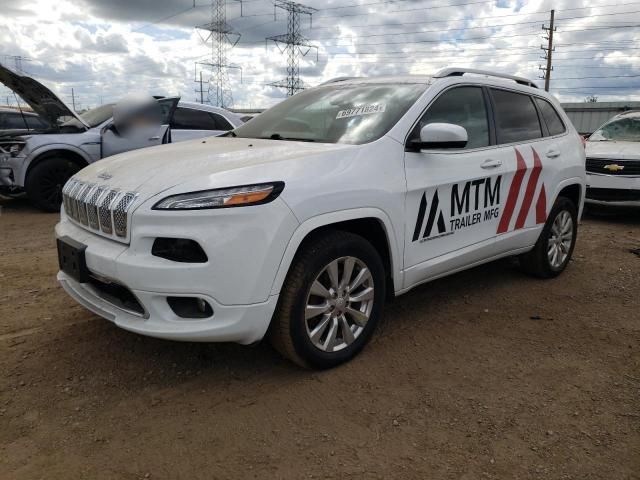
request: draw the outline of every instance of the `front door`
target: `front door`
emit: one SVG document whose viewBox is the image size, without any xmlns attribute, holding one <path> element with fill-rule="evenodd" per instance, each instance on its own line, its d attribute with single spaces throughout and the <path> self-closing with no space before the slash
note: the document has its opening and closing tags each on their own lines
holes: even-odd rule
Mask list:
<svg viewBox="0 0 640 480">
<path fill-rule="evenodd" d="M 101 134 L 101 154 L 102 158 L 108 157 L 116 154 L 137 149 L 159 145 L 171 142 L 171 135 L 169 126 L 179 99 L 180 98 L 165 98 L 157 100 L 159 108 L 160 120 L 160 124 L 136 124 L 135 118 L 130 118 L 132 126 L 124 131 L 119 130 L 111 123 L 104 128 Z M 122 122 L 126 124 L 129 119 L 125 118 Z"/>
<path fill-rule="evenodd" d="M 445 91 L 432 103 L 415 128 L 409 138 L 419 138 L 420 129 L 430 123 L 448 123 L 462 126 L 467 130 L 468 142 L 464 149 L 423 150 L 418 152 L 406 151 L 405 160 L 407 187 L 405 212 L 407 216 L 405 236 L 405 288 L 491 256 L 495 253 L 493 244 L 499 219 L 506 150 L 491 145 L 486 95 L 483 88 L 475 86 L 459 86 Z"/>
</svg>

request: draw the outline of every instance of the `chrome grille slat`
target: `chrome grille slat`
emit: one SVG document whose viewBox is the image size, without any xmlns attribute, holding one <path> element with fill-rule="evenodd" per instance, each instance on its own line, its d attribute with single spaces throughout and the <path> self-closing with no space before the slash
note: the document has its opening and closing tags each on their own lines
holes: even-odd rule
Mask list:
<svg viewBox="0 0 640 480">
<path fill-rule="evenodd" d="M 121 241 L 127 237 L 128 214 L 138 195 L 134 192 L 124 192 L 91 183 L 86 183 L 71 179 L 65 185 L 63 189 L 63 203 L 65 211 L 70 218 L 85 228 L 101 234 Z"/>
<path fill-rule="evenodd" d="M 114 207 L 113 211 L 114 229 L 117 236 L 122 237 L 126 237 L 127 225 L 127 213 L 136 196 L 133 192 L 128 192 L 123 195 Z"/>
<path fill-rule="evenodd" d="M 104 197 L 101 202 L 98 208 L 99 216 L 100 227 L 101 231 L 107 234 L 111 235 L 113 231 L 113 224 L 111 206 L 117 196 L 119 192 L 114 190 L 110 190 Z"/>
<path fill-rule="evenodd" d="M 99 221 L 98 212 L 97 208 L 99 200 L 106 190 L 104 187 L 97 187 L 92 193 L 90 197 L 87 202 L 87 214 L 89 227 L 96 230 L 99 230 Z"/>
<path fill-rule="evenodd" d="M 92 184 L 86 184 L 84 188 L 78 196 L 79 219 L 82 224 L 86 226 L 88 225 L 87 212 L 86 199 L 96 185 Z"/>
</svg>

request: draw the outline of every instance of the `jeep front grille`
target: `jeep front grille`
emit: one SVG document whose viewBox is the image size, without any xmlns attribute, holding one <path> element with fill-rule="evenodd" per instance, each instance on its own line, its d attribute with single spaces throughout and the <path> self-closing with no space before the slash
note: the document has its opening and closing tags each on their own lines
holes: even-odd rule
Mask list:
<svg viewBox="0 0 640 480">
<path fill-rule="evenodd" d="M 70 218 L 84 227 L 110 237 L 116 237 L 121 240 L 127 238 L 127 231 L 128 213 L 138 194 L 134 192 L 125 192 L 72 179 L 63 187 L 63 204 L 65 211 Z"/>
</svg>

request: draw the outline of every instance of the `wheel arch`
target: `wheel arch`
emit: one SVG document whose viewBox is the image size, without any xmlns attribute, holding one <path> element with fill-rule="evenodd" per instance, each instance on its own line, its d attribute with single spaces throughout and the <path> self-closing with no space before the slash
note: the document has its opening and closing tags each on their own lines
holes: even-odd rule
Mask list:
<svg viewBox="0 0 640 480">
<path fill-rule="evenodd" d="M 78 149 L 71 148 L 68 146 L 59 146 L 57 147 L 53 147 L 42 152 L 38 152 L 30 161 L 25 173 L 25 176 L 22 182 L 24 186 L 28 177 L 33 168 L 49 158 L 56 157 L 62 157 L 70 160 L 77 164 L 81 169 L 90 163 L 88 157 Z"/>
<path fill-rule="evenodd" d="M 278 294 L 281 290 L 288 272 L 297 254 L 308 240 L 329 230 L 339 230 L 346 231 L 360 235 L 371 243 L 381 255 L 391 287 L 388 291 L 390 293 L 394 292 L 396 286 L 401 286 L 401 251 L 390 218 L 382 211 L 375 208 L 363 208 L 347 211 L 335 212 L 314 217 L 300 224 L 292 236 L 286 249 L 272 286 L 271 294 Z"/>
<path fill-rule="evenodd" d="M 551 202 L 549 208 L 554 204 L 558 197 L 562 196 L 568 198 L 573 202 L 578 210 L 578 217 L 580 219 L 583 208 L 586 190 L 583 179 L 577 178 L 571 178 L 573 179 L 568 179 L 560 183 L 557 188 L 554 197 Z"/>
</svg>

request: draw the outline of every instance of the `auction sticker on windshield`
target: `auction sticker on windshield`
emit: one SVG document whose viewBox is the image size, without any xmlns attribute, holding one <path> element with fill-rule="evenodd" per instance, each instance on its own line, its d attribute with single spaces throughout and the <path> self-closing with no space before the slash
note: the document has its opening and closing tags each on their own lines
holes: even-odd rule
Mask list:
<svg viewBox="0 0 640 480">
<path fill-rule="evenodd" d="M 382 104 L 374 104 L 370 105 L 365 105 L 344 110 L 339 111 L 337 114 L 336 119 L 340 119 L 376 113 L 381 113 L 385 112 L 386 105 Z"/>
</svg>

